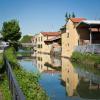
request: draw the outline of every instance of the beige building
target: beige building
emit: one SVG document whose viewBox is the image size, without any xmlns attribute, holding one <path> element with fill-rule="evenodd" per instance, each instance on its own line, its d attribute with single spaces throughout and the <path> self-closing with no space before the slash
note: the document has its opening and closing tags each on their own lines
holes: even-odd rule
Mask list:
<svg viewBox="0 0 100 100">
<path fill-rule="evenodd" d="M 78 24 L 80 22 L 86 19 L 82 18 L 70 18 L 67 23 L 68 24 L 64 25 L 65 26 L 61 28 L 61 32 L 62 46 L 62 55 L 61 53 L 62 57 L 70 57 L 71 56 L 75 46 L 77 46 L 79 43 L 79 37 L 76 27 Z"/>
<path fill-rule="evenodd" d="M 79 82 L 78 78 L 78 74 L 76 73 L 74 68 L 71 62 L 69 62 L 71 61 L 65 58 L 62 58 L 62 71 L 61 78 L 62 82 L 64 82 L 68 96 L 74 96 L 75 94 L 75 92 L 77 88 L 77 86 Z"/>
<path fill-rule="evenodd" d="M 100 44 L 100 21 L 96 20 L 87 20 L 84 18 L 70 18 L 67 23 L 68 24 L 64 25 L 65 26 L 61 28 L 61 32 L 62 46 L 62 57 L 71 57 L 72 54 L 75 49 L 75 47 L 79 46 L 80 45 L 89 45 L 93 46 L 90 44 Z M 97 49 L 96 45 L 95 48 Z M 91 53 L 93 51 L 92 49 Z"/>
<path fill-rule="evenodd" d="M 36 44 L 35 51 L 37 53 L 43 53 L 50 54 L 50 52 L 52 44 L 46 42 L 46 40 L 53 38 L 60 35 L 60 32 L 40 32 L 40 33 L 35 35 L 34 37 L 34 41 L 32 41 Z"/>
</svg>

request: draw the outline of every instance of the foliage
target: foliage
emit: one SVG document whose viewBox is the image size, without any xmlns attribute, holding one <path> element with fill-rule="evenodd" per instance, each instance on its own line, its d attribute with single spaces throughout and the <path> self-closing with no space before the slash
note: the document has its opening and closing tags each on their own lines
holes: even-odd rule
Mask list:
<svg viewBox="0 0 100 100">
<path fill-rule="evenodd" d="M 39 76 L 38 74 L 34 73 L 26 72 L 25 70 L 16 68 L 17 69 L 14 69 L 15 74 L 18 81 L 22 90 L 23 90 L 25 97 L 26 95 L 27 100 L 47 100 L 48 98 L 45 92 L 44 90 L 43 92 L 43 90 L 39 84 L 38 82 Z"/>
<path fill-rule="evenodd" d="M 8 76 L 4 75 L 2 80 L 0 82 L 0 89 L 2 93 L 3 97 L 4 100 L 11 100 L 11 94 L 10 93 L 8 83 L 9 85 L 7 78 L 7 77 Z"/>
<path fill-rule="evenodd" d="M 71 14 L 69 12 L 69 15 L 66 11 L 65 18 L 65 20 L 67 23 L 70 18 L 75 18 L 76 16 L 74 12 Z"/>
<path fill-rule="evenodd" d="M 18 41 L 21 37 L 20 27 L 18 21 L 16 20 L 12 20 L 4 22 L 2 28 L 1 33 L 3 37 L 3 40 L 7 42 L 10 42 L 10 46 L 11 44 L 17 51 L 18 47 L 17 49 L 18 45 L 17 43 Z"/>
<path fill-rule="evenodd" d="M 0 65 L 3 65 L 3 53 L 0 53 Z"/>
<path fill-rule="evenodd" d="M 26 35 L 24 35 L 21 40 L 20 42 L 23 43 L 30 43 L 31 41 L 32 36 Z"/>
<path fill-rule="evenodd" d="M 20 39 L 21 35 L 20 29 L 18 21 L 14 20 L 9 21 L 5 22 L 4 21 L 3 26 L 1 32 L 2 36 L 3 34 L 3 39 L 6 41 L 11 40 L 12 41 L 16 41 Z"/>
<path fill-rule="evenodd" d="M 14 48 L 12 47 L 10 47 L 6 49 L 5 52 L 4 52 L 6 56 L 10 63 L 14 66 L 18 65 L 16 57 L 16 52 Z"/>
<path fill-rule="evenodd" d="M 92 64 L 95 65 L 96 64 L 100 64 L 100 55 L 92 54 L 85 53 L 73 52 L 72 57 L 70 58 L 74 59 L 74 61 L 82 63 L 86 64 L 84 63 L 88 64 Z"/>
<path fill-rule="evenodd" d="M 18 81 L 21 89 L 22 89 L 23 92 L 26 97 L 27 100 L 47 100 L 48 98 L 48 97 L 45 92 L 41 87 L 38 82 L 39 78 L 39 75 L 36 73 L 32 73 L 25 71 L 27 70 L 22 69 L 20 65 L 18 64 L 14 50 L 14 48 L 8 48 L 5 52 L 6 55 L 8 60 L 9 60 L 11 65 L 12 65 L 13 69 L 13 70 Z"/>
</svg>

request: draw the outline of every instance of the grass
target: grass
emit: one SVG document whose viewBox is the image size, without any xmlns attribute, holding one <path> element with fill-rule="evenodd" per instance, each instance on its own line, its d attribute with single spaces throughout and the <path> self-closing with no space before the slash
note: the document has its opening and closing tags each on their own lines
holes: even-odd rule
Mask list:
<svg viewBox="0 0 100 100">
<path fill-rule="evenodd" d="M 100 55 L 92 54 L 84 53 L 74 52 L 72 55 L 71 59 L 76 62 L 80 63 L 85 64 L 97 65 L 100 64 Z"/>
<path fill-rule="evenodd" d="M 20 88 L 21 88 L 23 92 L 26 97 L 27 100 L 48 100 L 48 97 L 45 92 L 41 87 L 39 84 L 39 74 L 35 73 L 31 73 L 26 71 L 27 70 L 22 69 L 18 63 L 16 57 L 16 51 L 15 53 L 14 48 L 8 48 L 5 52 L 6 56 L 10 63 L 12 65 L 13 71 L 20 86 Z"/>
<path fill-rule="evenodd" d="M 0 90 L 2 94 L 3 98 L 3 100 L 11 100 L 11 92 L 10 94 L 8 83 L 7 77 L 4 73 L 2 80 L 0 82 Z"/>
<path fill-rule="evenodd" d="M 5 73 L 4 74 L 5 68 L 3 65 L 4 64 L 3 55 L 4 54 L 0 53 L 0 75 L 3 77 L 0 77 L 0 92 L 2 93 L 3 99 L 4 100 L 11 100 L 11 95 L 9 89 L 7 77 Z"/>
</svg>

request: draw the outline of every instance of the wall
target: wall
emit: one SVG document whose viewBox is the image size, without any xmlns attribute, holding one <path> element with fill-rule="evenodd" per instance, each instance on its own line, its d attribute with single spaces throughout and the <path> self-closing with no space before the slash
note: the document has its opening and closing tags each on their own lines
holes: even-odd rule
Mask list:
<svg viewBox="0 0 100 100">
<path fill-rule="evenodd" d="M 75 46 L 79 45 L 78 44 L 79 37 L 76 29 L 75 26 L 71 20 L 69 20 L 66 26 L 66 33 L 62 33 L 61 37 L 62 39 L 62 56 L 65 57 L 71 57 L 73 51 Z"/>
</svg>

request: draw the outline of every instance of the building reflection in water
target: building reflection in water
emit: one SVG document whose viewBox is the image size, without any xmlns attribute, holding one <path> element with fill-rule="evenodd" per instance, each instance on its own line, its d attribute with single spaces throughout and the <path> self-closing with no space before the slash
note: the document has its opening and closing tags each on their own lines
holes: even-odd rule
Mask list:
<svg viewBox="0 0 100 100">
<path fill-rule="evenodd" d="M 61 72 L 62 70 L 61 79 L 62 84 L 66 87 L 66 91 L 68 96 L 77 96 L 81 98 L 88 99 L 100 99 L 100 74 L 99 76 L 94 74 L 94 73 L 86 71 L 86 70 L 81 69 L 81 67 L 77 67 L 77 68 L 73 66 L 73 65 L 68 59 L 62 58 L 62 68 Z"/>
<path fill-rule="evenodd" d="M 73 96 L 75 93 L 76 87 L 77 89 L 78 81 L 78 74 L 76 73 L 72 64 L 68 59 L 62 58 L 62 73 L 61 78 L 63 83 L 64 81 L 66 88 L 66 89 L 68 96 Z"/>
<path fill-rule="evenodd" d="M 37 66 L 40 73 L 44 73 L 42 72 L 49 73 L 55 73 L 60 71 L 55 70 L 55 67 L 61 67 L 61 60 L 57 58 L 53 57 L 50 57 L 50 55 L 44 54 L 37 54 L 36 59 L 36 66 Z"/>
<path fill-rule="evenodd" d="M 65 87 L 66 91 L 66 96 L 73 97 L 77 98 L 75 97 L 86 99 L 100 99 L 100 75 L 96 74 L 96 69 L 92 71 L 91 72 L 91 67 L 87 69 L 87 67 L 83 66 L 83 70 L 81 66 L 77 65 L 73 66 L 73 64 L 68 59 L 64 58 L 50 57 L 50 55 L 42 54 L 37 54 L 35 61 L 36 62 L 33 62 L 36 66 L 40 73 L 42 73 L 42 76 L 45 77 L 42 81 L 43 84 L 42 85 L 45 83 L 45 84 L 49 89 L 48 91 L 53 91 L 52 89 L 50 90 L 49 86 L 47 86 L 48 81 L 49 81 L 50 84 L 49 85 L 52 84 L 53 89 L 55 86 L 55 82 L 57 82 L 58 79 L 58 82 L 61 82 L 56 86 L 60 86 L 60 85 Z M 45 80 L 46 76 L 50 79 L 46 82 Z M 58 90 L 56 91 L 55 89 L 56 93 Z M 51 77 L 54 76 L 56 77 Z M 52 82 L 50 81 L 53 80 Z M 57 75 L 57 77 L 55 76 Z M 59 78 L 57 79 L 55 78 Z"/>
</svg>

